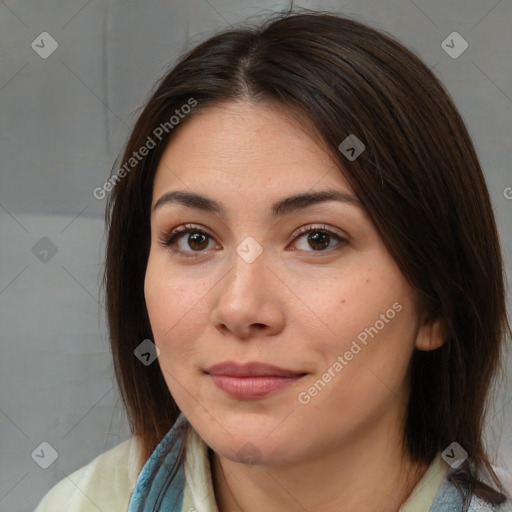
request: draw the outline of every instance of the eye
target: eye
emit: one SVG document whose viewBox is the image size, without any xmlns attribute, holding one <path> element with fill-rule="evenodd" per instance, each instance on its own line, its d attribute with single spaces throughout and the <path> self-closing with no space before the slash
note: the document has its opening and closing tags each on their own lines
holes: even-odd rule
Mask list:
<svg viewBox="0 0 512 512">
<path fill-rule="evenodd" d="M 192 225 L 183 225 L 174 230 L 164 239 L 160 241 L 160 245 L 167 247 L 176 252 L 183 253 L 200 253 L 212 248 L 212 245 L 215 245 L 212 237 L 202 229 Z M 217 243 L 216 248 L 220 248 Z"/>
<path fill-rule="evenodd" d="M 168 247 L 174 252 L 180 253 L 189 256 L 193 256 L 213 248 L 217 249 L 221 248 L 207 232 L 197 226 L 191 225 L 184 225 L 175 229 L 159 242 L 163 247 Z M 348 243 L 346 239 L 331 230 L 327 229 L 325 225 L 319 226 L 313 226 L 309 225 L 298 229 L 295 234 L 294 242 L 297 247 L 291 249 L 309 252 L 324 253 L 339 249 Z"/>
<path fill-rule="evenodd" d="M 296 232 L 295 240 L 299 241 L 295 245 L 302 245 L 298 250 L 309 252 L 329 252 L 334 248 L 335 250 L 348 243 L 346 239 L 323 226 L 305 226 Z M 312 249 L 311 251 L 308 247 Z"/>
</svg>

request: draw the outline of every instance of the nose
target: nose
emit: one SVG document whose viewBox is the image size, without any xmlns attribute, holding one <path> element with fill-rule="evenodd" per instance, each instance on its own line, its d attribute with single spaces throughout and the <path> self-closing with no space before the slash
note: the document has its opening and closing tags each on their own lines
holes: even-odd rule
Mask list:
<svg viewBox="0 0 512 512">
<path fill-rule="evenodd" d="M 225 335 L 229 334 L 240 339 L 248 339 L 273 335 L 277 334 L 283 329 L 285 322 L 283 306 L 285 298 L 282 284 L 267 266 L 265 251 L 255 261 L 248 263 L 237 254 L 234 255 L 232 267 L 215 289 L 217 294 L 211 313 L 211 320 L 216 329 Z"/>
</svg>

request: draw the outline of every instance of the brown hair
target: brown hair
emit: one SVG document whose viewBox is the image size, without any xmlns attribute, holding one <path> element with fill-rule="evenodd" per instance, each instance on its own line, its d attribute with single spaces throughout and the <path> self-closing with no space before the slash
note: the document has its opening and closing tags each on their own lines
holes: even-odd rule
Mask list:
<svg viewBox="0 0 512 512">
<path fill-rule="evenodd" d="M 432 318 L 442 318 L 446 337 L 442 347 L 432 351 L 416 351 L 411 361 L 411 390 L 403 444 L 415 461 L 429 462 L 455 440 L 469 453 L 469 458 L 452 480 L 494 504 L 502 502 L 504 495 L 476 478 L 486 470 L 491 477 L 490 484 L 503 491 L 483 447 L 482 434 L 488 393 L 499 364 L 505 335 L 511 331 L 507 322 L 502 258 L 492 207 L 479 161 L 467 130 L 453 102 L 435 75 L 420 59 L 389 36 L 353 20 L 326 13 L 283 13 L 260 27 L 231 30 L 218 34 L 193 49 L 161 80 L 134 127 L 122 159 L 126 163 L 159 127 L 192 98 L 198 103 L 181 123 L 216 102 L 241 100 L 276 102 L 309 121 L 330 150 L 378 229 L 387 248 L 415 290 L 424 309 Z M 143 366 L 132 351 L 146 338 L 153 339 L 145 303 L 143 286 L 150 245 L 150 211 L 153 181 L 159 158 L 178 126 L 167 128 L 160 142 L 117 183 L 109 199 L 107 211 L 108 240 L 105 275 L 109 329 L 116 374 L 134 434 L 141 437 L 144 462 L 180 413 L 167 387 L 158 364 Z M 337 148 L 348 135 L 355 134 L 367 147 L 358 158 L 350 162 Z"/>
</svg>

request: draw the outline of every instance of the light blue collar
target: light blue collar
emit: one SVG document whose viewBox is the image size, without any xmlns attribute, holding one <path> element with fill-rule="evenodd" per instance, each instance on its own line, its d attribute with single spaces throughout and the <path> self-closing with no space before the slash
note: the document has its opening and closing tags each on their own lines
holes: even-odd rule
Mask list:
<svg viewBox="0 0 512 512">
<path fill-rule="evenodd" d="M 184 415 L 181 413 L 173 426 L 157 446 L 144 466 L 137 479 L 134 490 L 131 496 L 127 512 L 155 512 L 159 511 L 172 512 L 181 512 L 185 487 L 184 454 L 186 432 L 190 425 Z M 463 510 L 463 499 L 459 492 L 447 478 L 450 472 L 448 472 L 434 500 L 429 512 L 457 512 Z M 470 505 L 469 510 L 481 512 L 512 512 L 512 506 L 510 501 L 500 507 L 494 507 L 473 495 Z M 180 456 L 180 464 L 176 463 Z"/>
<path fill-rule="evenodd" d="M 462 496 L 453 483 L 448 479 L 453 470 L 449 470 L 443 481 L 431 507 L 429 512 L 461 512 L 464 510 L 471 512 L 512 512 L 512 501 L 509 499 L 500 506 L 493 506 L 475 495 L 473 495 L 467 509 L 464 509 L 464 501 Z"/>
<path fill-rule="evenodd" d="M 134 490 L 131 496 L 127 512 L 154 512 L 158 511 L 173 512 L 181 512 L 185 484 L 184 461 L 184 455 L 180 464 L 176 464 L 179 454 L 184 448 L 185 434 L 189 424 L 184 415 L 181 413 L 173 426 L 157 446 L 142 469 L 137 479 Z"/>
</svg>

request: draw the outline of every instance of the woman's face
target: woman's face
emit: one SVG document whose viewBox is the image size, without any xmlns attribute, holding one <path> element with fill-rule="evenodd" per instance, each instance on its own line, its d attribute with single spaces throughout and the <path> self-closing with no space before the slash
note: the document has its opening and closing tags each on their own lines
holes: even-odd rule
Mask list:
<svg viewBox="0 0 512 512">
<path fill-rule="evenodd" d="M 404 418 L 408 391 L 408 366 L 414 347 L 428 348 L 428 328 L 422 327 L 412 289 L 387 251 L 373 223 L 359 204 L 339 168 L 323 149 L 284 112 L 266 105 L 241 102 L 215 106 L 197 114 L 180 127 L 162 157 L 155 176 L 151 216 L 151 245 L 145 280 L 145 297 L 163 376 L 178 406 L 205 442 L 222 456 L 232 460 L 273 464 L 305 460 L 364 442 L 372 432 L 399 432 Z M 191 229 L 175 235 L 167 247 L 164 242 L 174 230 Z M 228 367 L 211 368 L 226 363 Z"/>
</svg>

